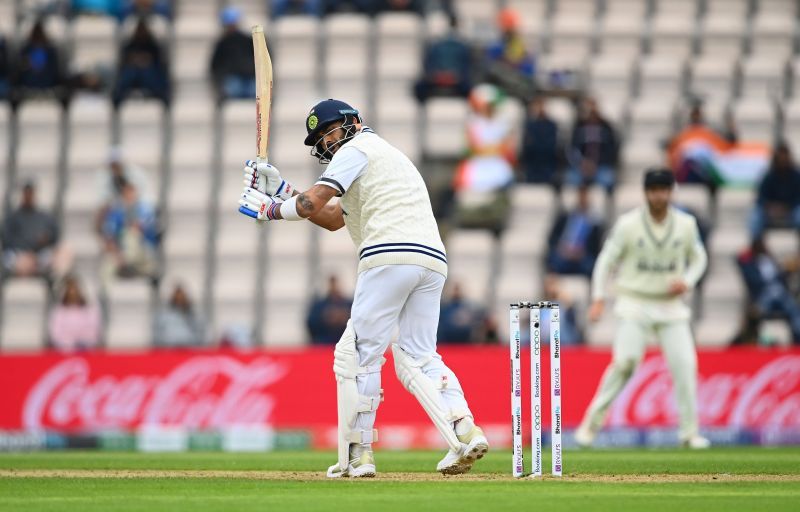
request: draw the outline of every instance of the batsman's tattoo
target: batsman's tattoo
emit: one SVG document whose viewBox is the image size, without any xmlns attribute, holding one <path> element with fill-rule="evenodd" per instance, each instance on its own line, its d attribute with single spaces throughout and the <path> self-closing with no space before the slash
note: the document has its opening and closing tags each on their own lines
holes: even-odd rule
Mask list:
<svg viewBox="0 0 800 512">
<path fill-rule="evenodd" d="M 307 197 L 305 193 L 301 193 L 298 197 L 297 202 L 298 205 L 302 211 L 301 215 L 304 217 L 307 217 L 313 213 L 314 206 L 311 200 Z"/>
</svg>

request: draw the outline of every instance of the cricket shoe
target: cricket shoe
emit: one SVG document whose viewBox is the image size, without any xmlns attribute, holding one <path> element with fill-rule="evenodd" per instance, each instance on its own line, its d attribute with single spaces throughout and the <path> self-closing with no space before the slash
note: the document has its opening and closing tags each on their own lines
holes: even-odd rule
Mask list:
<svg viewBox="0 0 800 512">
<path fill-rule="evenodd" d="M 453 475 L 464 474 L 470 471 L 474 463 L 488 452 L 489 447 L 488 442 L 481 428 L 473 425 L 470 431 L 465 434 L 456 436 L 462 444 L 460 452 L 455 452 L 451 449 L 437 465 L 437 470 L 445 475 Z"/>
<path fill-rule="evenodd" d="M 590 448 L 594 441 L 596 436 L 596 432 L 589 428 L 582 425 L 575 431 L 574 436 L 575 442 L 582 448 Z"/>
<path fill-rule="evenodd" d="M 707 449 L 711 447 L 711 442 L 706 438 L 697 434 L 685 439 L 681 442 L 682 447 L 696 450 L 700 450 Z"/>
<path fill-rule="evenodd" d="M 373 454 L 372 450 L 365 450 L 356 458 L 351 458 L 348 466 L 345 472 L 341 470 L 338 463 L 328 468 L 327 473 L 327 478 L 341 478 L 345 477 L 356 478 L 371 478 L 376 476 L 376 471 Z"/>
</svg>

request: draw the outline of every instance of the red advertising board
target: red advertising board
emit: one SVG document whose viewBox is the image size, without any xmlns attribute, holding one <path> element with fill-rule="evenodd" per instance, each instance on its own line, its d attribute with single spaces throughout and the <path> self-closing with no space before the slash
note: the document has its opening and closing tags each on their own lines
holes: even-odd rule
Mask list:
<svg viewBox="0 0 800 512">
<path fill-rule="evenodd" d="M 178 425 L 191 429 L 214 429 L 236 424 L 265 424 L 280 429 L 311 429 L 316 446 L 331 446 L 335 443 L 336 403 L 335 383 L 332 373 L 332 347 L 286 351 L 264 351 L 245 353 L 226 351 L 177 351 L 133 353 L 96 353 L 68 356 L 49 354 L 0 356 L 0 430 L 53 430 L 67 433 L 115 429 L 131 430 L 147 424 Z M 706 427 L 734 427 L 746 429 L 778 428 L 800 430 L 800 351 L 740 349 L 699 354 L 699 398 L 701 422 Z M 486 427 L 495 442 L 506 446 L 510 440 L 510 384 L 508 348 L 502 347 L 445 347 L 440 351 L 448 365 L 457 373 L 477 422 Z M 663 359 L 650 353 L 609 412 L 609 426 L 673 427 L 677 421 L 670 376 Z M 391 358 L 384 367 L 383 384 L 386 399 L 377 413 L 382 442 L 392 446 L 442 446 L 438 436 L 415 399 L 405 391 L 395 377 Z M 563 421 L 566 429 L 576 427 L 610 358 L 609 352 L 580 348 L 564 348 L 562 357 L 563 385 Z M 543 353 L 543 411 L 549 411 L 549 357 Z M 523 364 L 524 382 L 528 382 L 528 368 Z M 545 425 L 549 424 L 549 414 L 544 415 Z"/>
</svg>

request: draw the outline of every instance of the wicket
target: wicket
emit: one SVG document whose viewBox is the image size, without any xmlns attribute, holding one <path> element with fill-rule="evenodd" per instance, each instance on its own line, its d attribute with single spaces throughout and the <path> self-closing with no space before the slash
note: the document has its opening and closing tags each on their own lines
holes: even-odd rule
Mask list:
<svg viewBox="0 0 800 512">
<path fill-rule="evenodd" d="M 551 415 L 552 476 L 562 476 L 562 451 L 561 432 L 562 428 L 561 409 L 560 324 L 560 309 L 557 303 L 544 301 L 538 302 L 521 301 L 510 305 L 509 315 L 510 319 L 511 387 L 511 400 L 513 447 L 512 469 L 514 477 L 522 477 L 524 473 L 524 464 L 522 430 L 522 399 L 520 310 L 526 308 L 530 309 L 531 410 L 532 420 L 532 476 L 542 476 L 542 455 L 541 372 L 541 309 L 550 309 Z"/>
</svg>

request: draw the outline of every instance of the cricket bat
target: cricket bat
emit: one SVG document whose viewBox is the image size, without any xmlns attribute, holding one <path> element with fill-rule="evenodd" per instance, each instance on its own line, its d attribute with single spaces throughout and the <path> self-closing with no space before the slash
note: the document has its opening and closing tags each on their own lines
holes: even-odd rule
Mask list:
<svg viewBox="0 0 800 512">
<path fill-rule="evenodd" d="M 271 58 L 267 48 L 262 25 L 256 25 L 252 27 L 251 33 L 254 51 L 256 102 L 256 143 L 257 147 L 256 158 L 257 163 L 266 163 L 268 159 L 268 147 L 273 83 Z M 250 210 L 240 206 L 240 212 L 252 216 Z"/>
</svg>

